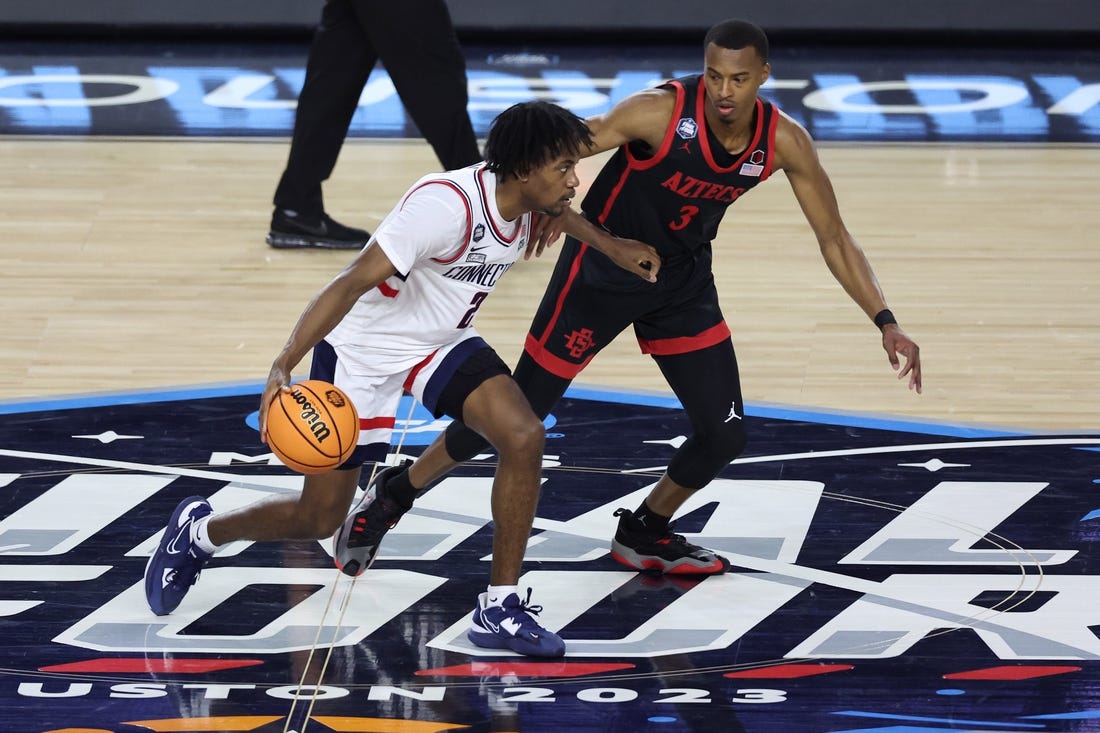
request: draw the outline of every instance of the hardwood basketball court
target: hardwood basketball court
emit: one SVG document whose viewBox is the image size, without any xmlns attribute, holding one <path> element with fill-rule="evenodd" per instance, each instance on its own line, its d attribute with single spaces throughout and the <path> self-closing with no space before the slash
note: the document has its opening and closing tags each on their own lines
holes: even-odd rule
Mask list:
<svg viewBox="0 0 1100 733">
<path fill-rule="evenodd" d="M 821 147 L 848 226 L 867 253 L 901 326 L 922 345 L 925 394 L 910 394 L 894 380 L 874 328 L 831 278 L 781 173 L 730 209 L 715 245 L 715 270 L 742 371 L 746 400 L 1056 431 L 1089 430 L 1096 425 L 1100 391 L 1099 287 L 1100 149 L 1090 145 L 831 145 Z M 2 362 L 10 379 L 0 387 L 5 399 L 218 382 L 261 381 L 306 302 L 349 258 L 348 252 L 276 251 L 264 245 L 272 190 L 288 151 L 286 141 L 133 140 L 8 138 L 0 140 L 0 173 L 4 177 L 3 260 L 9 333 Z M 438 164 L 424 143 L 351 140 L 325 193 L 332 214 L 367 229 L 378 223 L 409 183 Z M 552 263 L 531 261 L 515 267 L 482 309 L 476 325 L 507 359 L 517 354 Z M 625 333 L 583 373 L 580 381 L 605 386 L 667 390 L 657 370 Z M 585 160 L 581 177 L 591 180 L 598 161 Z"/>
</svg>

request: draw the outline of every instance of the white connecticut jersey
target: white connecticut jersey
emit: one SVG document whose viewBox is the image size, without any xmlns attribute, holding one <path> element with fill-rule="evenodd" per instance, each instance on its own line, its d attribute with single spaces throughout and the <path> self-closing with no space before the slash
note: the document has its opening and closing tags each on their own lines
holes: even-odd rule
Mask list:
<svg viewBox="0 0 1100 733">
<path fill-rule="evenodd" d="M 458 170 L 428 175 L 416 182 L 376 229 L 368 246 L 379 246 L 399 273 L 364 295 L 325 339 L 339 350 L 355 351 L 359 368 L 373 374 L 393 374 L 413 367 L 442 346 L 473 335 L 471 325 L 480 305 L 526 248 L 531 228 L 530 212 L 506 222 L 496 206 L 496 176 L 481 164 Z"/>
</svg>

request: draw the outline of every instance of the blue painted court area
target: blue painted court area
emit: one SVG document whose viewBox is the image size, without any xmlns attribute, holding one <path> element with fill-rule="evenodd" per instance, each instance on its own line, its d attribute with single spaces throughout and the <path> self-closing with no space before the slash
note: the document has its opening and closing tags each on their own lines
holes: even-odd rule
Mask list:
<svg viewBox="0 0 1100 733">
<path fill-rule="evenodd" d="M 1094 49 L 938 48 L 786 48 L 774 43 L 771 81 L 763 92 L 822 141 L 959 141 L 1093 143 L 1100 141 L 1100 52 Z M 303 83 L 306 44 L 104 44 L 9 41 L 0 51 L 0 134 L 29 134 L 217 136 L 290 136 L 297 93 Z M 627 95 L 671 77 L 701 71 L 701 51 L 694 47 L 622 48 L 557 47 L 468 48 L 471 115 L 481 138 L 496 113 L 513 103 L 536 97 L 551 98 L 583 116 L 602 112 Z M 372 75 L 352 124 L 351 135 L 367 137 L 419 137 L 383 68 Z"/>
<path fill-rule="evenodd" d="M 546 663 L 464 643 L 473 589 L 484 584 L 492 539 L 488 493 L 496 457 L 481 455 L 432 488 L 385 538 L 376 565 L 353 584 L 334 569 L 327 542 L 241 543 L 218 554 L 178 610 L 158 618 L 145 607 L 143 569 L 170 511 L 184 497 L 199 494 L 221 509 L 299 488 L 301 477 L 284 468 L 259 441 L 253 420 L 259 384 L 6 403 L 0 432 L 0 729 L 8 733 L 140 733 L 144 731 L 439 731 L 692 731 L 703 733 L 798 731 L 1087 731 L 1098 713 L 1100 496 L 1100 435 L 1044 436 L 838 415 L 770 407 L 746 410 L 750 450 L 686 504 L 676 530 L 730 557 L 731 573 L 703 578 L 640 575 L 617 564 L 607 553 L 615 508 L 636 506 L 690 427 L 674 400 L 619 391 L 572 390 L 555 410 L 546 448 L 543 492 L 521 584 L 532 586 L 544 623 L 567 639 L 567 657 Z M 401 453 L 414 457 L 446 424 L 415 413 L 396 426 L 420 437 Z"/>
</svg>

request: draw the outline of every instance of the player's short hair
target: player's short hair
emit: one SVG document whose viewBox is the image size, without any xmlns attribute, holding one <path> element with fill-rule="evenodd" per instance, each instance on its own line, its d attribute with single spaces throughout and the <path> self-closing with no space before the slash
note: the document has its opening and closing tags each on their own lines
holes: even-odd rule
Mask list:
<svg viewBox="0 0 1100 733">
<path fill-rule="evenodd" d="M 767 63 L 769 55 L 769 43 L 766 35 L 762 28 L 751 22 L 738 19 L 727 19 L 712 26 L 706 34 L 703 44 L 704 51 L 712 43 L 722 48 L 737 50 L 752 46 L 763 62 Z"/>
<path fill-rule="evenodd" d="M 539 100 L 515 104 L 502 112 L 494 119 L 489 131 L 484 152 L 488 170 L 501 175 L 522 176 L 563 155 L 579 155 L 593 144 L 592 134 L 583 119 L 559 105 Z"/>
</svg>

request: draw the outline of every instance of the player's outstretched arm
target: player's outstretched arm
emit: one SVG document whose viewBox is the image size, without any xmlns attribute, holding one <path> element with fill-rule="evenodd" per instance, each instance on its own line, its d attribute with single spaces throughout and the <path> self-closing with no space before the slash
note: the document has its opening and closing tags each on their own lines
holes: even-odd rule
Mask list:
<svg viewBox="0 0 1100 733">
<path fill-rule="evenodd" d="M 650 282 L 656 282 L 661 263 L 661 259 L 654 248 L 638 240 L 617 237 L 590 222 L 569 207 L 558 217 L 562 230 L 566 233 L 586 243 L 607 256 L 620 267 Z"/>
<path fill-rule="evenodd" d="M 832 274 L 848 294 L 872 320 L 881 319 L 880 314 L 887 310 L 886 301 L 869 261 L 844 224 L 831 182 L 820 162 L 812 139 L 803 127 L 784 115 L 780 122 L 776 137 L 777 147 L 776 166 L 784 170 L 797 199 L 817 239 L 821 253 Z M 896 323 L 880 324 L 883 331 L 883 347 L 893 368 L 899 371 L 899 379 L 909 377 L 909 388 L 919 393 L 922 389 L 919 346 L 904 333 Z M 904 368 L 900 367 L 898 354 L 907 358 Z"/>
<path fill-rule="evenodd" d="M 667 132 L 676 101 L 676 93 L 668 89 L 647 89 L 632 94 L 622 100 L 605 113 L 588 117 L 585 121 L 593 136 L 593 145 L 582 153 L 582 157 L 594 155 L 636 140 L 643 141 L 654 150 L 658 148 Z"/>
</svg>

